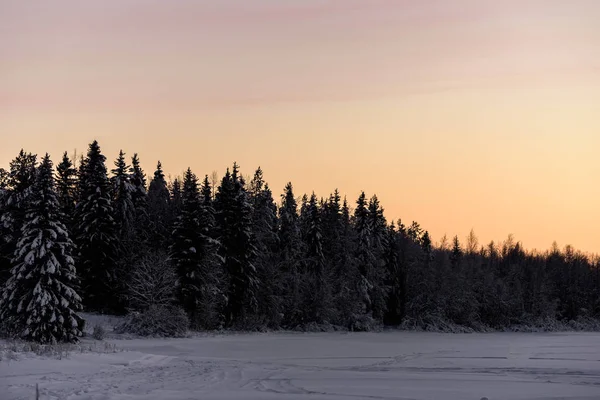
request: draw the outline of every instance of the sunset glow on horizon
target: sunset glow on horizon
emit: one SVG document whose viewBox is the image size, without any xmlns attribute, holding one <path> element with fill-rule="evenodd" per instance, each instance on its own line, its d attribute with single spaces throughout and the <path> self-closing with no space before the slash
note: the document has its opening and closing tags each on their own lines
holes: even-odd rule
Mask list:
<svg viewBox="0 0 600 400">
<path fill-rule="evenodd" d="M 48 151 L 56 164 L 64 151 L 84 153 L 92 140 L 98 139 L 110 169 L 121 148 L 130 156 L 138 152 L 144 169 L 150 178 L 159 159 L 168 175 L 178 176 L 189 166 L 200 177 L 218 170 L 220 177 L 235 160 L 247 176 L 260 165 L 277 201 L 287 181 L 293 182 L 296 196 L 313 192 L 326 198 L 337 187 L 353 207 L 361 190 L 379 197 L 388 220 L 416 221 L 438 241 L 445 234 L 464 240 L 472 228 L 482 244 L 501 241 L 511 234 L 528 249 L 546 250 L 555 241 L 587 252 L 600 253 L 600 4 L 595 0 L 508 0 L 503 2 L 468 0 L 248 0 L 184 0 L 173 2 L 130 0 L 95 2 L 64 0 L 49 2 L 0 0 L 0 167 L 6 168 L 21 148 L 40 155 Z"/>
</svg>

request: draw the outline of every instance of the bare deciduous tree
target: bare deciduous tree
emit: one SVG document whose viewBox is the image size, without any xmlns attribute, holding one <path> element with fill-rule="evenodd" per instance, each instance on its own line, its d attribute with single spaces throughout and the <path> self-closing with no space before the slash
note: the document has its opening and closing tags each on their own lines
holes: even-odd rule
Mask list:
<svg viewBox="0 0 600 400">
<path fill-rule="evenodd" d="M 159 251 L 155 253 L 151 253 L 145 256 L 135 265 L 131 275 L 129 287 L 129 297 L 130 303 L 135 309 L 145 310 L 152 306 L 168 306 L 174 301 L 174 289 L 176 285 L 176 276 L 174 268 L 168 255 L 164 252 Z"/>
</svg>

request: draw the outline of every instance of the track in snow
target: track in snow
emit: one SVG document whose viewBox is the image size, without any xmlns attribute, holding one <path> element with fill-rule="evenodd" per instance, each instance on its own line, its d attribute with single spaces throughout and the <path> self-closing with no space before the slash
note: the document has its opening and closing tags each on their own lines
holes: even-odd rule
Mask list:
<svg viewBox="0 0 600 400">
<path fill-rule="evenodd" d="M 600 398 L 600 334 L 490 334 L 450 335 L 423 333 L 386 332 L 369 334 L 264 334 L 165 340 L 113 340 L 117 346 L 128 351 L 114 354 L 73 354 L 66 360 L 25 359 L 21 361 L 0 363 L 0 399 L 5 400 L 30 399 L 38 382 L 44 400 L 99 400 L 276 399 L 293 400 L 297 399 L 466 400 L 487 397 L 491 400 L 514 399 L 548 400 L 552 399 L 589 400 Z"/>
</svg>

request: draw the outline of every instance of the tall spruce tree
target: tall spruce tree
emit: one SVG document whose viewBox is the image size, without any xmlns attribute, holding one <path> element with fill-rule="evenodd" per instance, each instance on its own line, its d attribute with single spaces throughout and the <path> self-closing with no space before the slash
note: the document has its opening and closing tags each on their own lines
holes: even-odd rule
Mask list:
<svg viewBox="0 0 600 400">
<path fill-rule="evenodd" d="M 131 193 L 131 197 L 135 210 L 136 216 L 140 216 L 143 214 L 147 213 L 148 202 L 146 184 L 146 177 L 144 172 L 140 165 L 140 161 L 137 153 L 135 153 L 131 160 L 131 165 L 129 171 L 129 181 L 132 187 Z"/>
<path fill-rule="evenodd" d="M 336 189 L 325 204 L 323 208 L 323 219 L 322 223 L 323 229 L 323 249 L 327 260 L 329 260 L 330 268 L 335 270 L 338 268 L 341 261 L 342 253 L 341 240 L 343 227 L 342 226 L 342 210 L 341 197 L 337 189 Z"/>
<path fill-rule="evenodd" d="M 150 224 L 150 228 L 152 232 L 151 242 L 153 246 L 163 246 L 167 243 L 173 220 L 170 210 L 170 195 L 163 171 L 161 162 L 159 161 L 153 178 L 149 185 L 148 196 Z"/>
<path fill-rule="evenodd" d="M 65 220 L 64 221 L 67 227 L 72 230 L 73 226 L 72 226 L 75 209 L 75 203 L 77 195 L 77 170 L 68 156 L 66 151 L 64 152 L 62 160 L 56 167 L 56 188 L 58 201 Z"/>
<path fill-rule="evenodd" d="M 376 264 L 377 260 L 373 244 L 374 239 L 369 211 L 365 193 L 361 192 L 356 204 L 357 204 L 354 214 L 354 228 L 356 232 L 355 257 L 359 267 L 360 275 L 360 279 L 357 285 L 358 293 L 364 304 L 364 311 L 367 316 L 375 316 L 374 313 L 376 306 L 375 300 L 372 295 L 376 288 L 374 278 L 376 275 Z"/>
<path fill-rule="evenodd" d="M 255 263 L 259 280 L 265 283 L 257 293 L 259 308 L 258 313 L 265 317 L 265 323 L 275 328 L 280 326 L 280 319 L 282 304 L 280 295 L 282 282 L 277 265 L 278 228 L 277 207 L 273 199 L 272 193 L 268 185 L 264 180 L 262 170 L 259 166 L 250 183 L 250 189 L 249 193 L 253 208 L 252 223 L 252 230 L 256 241 L 257 255 Z"/>
<path fill-rule="evenodd" d="M 209 231 L 214 225 L 214 218 L 210 210 L 205 209 L 200 196 L 197 178 L 188 167 L 184 177 L 180 212 L 174 225 L 173 238 L 173 243 L 171 247 L 171 255 L 178 274 L 178 284 L 177 291 L 180 302 L 190 315 L 191 321 L 195 328 L 216 328 L 223 322 L 220 316 L 219 303 L 221 299 L 217 267 L 219 266 L 218 243 L 209 236 Z"/>
<path fill-rule="evenodd" d="M 462 259 L 463 253 L 458 236 L 454 236 L 452 244 L 451 257 L 450 256 L 451 262 L 453 267 L 456 268 L 459 266 Z"/>
<path fill-rule="evenodd" d="M 268 185 L 264 182 L 262 170 L 258 168 L 250 184 L 251 189 L 249 193 L 253 208 L 253 230 L 256 240 L 257 250 L 262 254 L 267 256 L 275 251 L 278 242 L 277 231 L 277 207 L 273 199 L 272 193 Z"/>
<path fill-rule="evenodd" d="M 7 323 L 9 332 L 24 339 L 42 343 L 75 342 L 82 333 L 83 321 L 76 313 L 81 310 L 81 297 L 76 293 L 77 279 L 72 252 L 74 247 L 66 227 L 61 221 L 63 217 L 55 186 L 51 159 L 46 155 L 41 162 L 28 206 L 14 258 L 11 276 L 4 287 L 0 301 L 0 318 Z"/>
<path fill-rule="evenodd" d="M 314 192 L 313 192 L 308 203 L 306 220 L 307 222 L 306 239 L 307 263 L 307 270 L 319 278 L 320 282 L 323 278 L 325 264 L 325 260 L 323 252 L 323 243 L 321 215 L 316 196 Z"/>
<path fill-rule="evenodd" d="M 133 251 L 138 254 L 144 251 L 149 244 L 148 239 L 150 235 L 149 231 L 150 223 L 148 211 L 148 196 L 146 184 L 146 176 L 140 165 L 140 160 L 136 152 L 131 159 L 131 165 L 129 169 L 129 182 L 131 189 L 131 201 L 133 205 L 134 212 L 133 229 L 133 237 L 130 239 L 138 251 Z"/>
<path fill-rule="evenodd" d="M 110 195 L 111 187 L 108 177 L 105 163 L 106 159 L 102 153 L 98 142 L 94 141 L 90 144 L 79 181 L 79 191 L 82 197 L 76 207 L 76 215 L 75 242 L 78 248 L 77 259 L 79 272 L 82 278 L 82 286 L 84 298 L 84 303 L 89 309 L 101 311 L 123 312 L 119 290 L 122 286 L 117 281 L 117 277 L 115 253 L 118 245 L 117 236 L 117 229 L 114 218 L 114 210 Z"/>
<path fill-rule="evenodd" d="M 316 196 L 313 191 L 306 209 L 306 221 L 305 248 L 306 252 L 305 257 L 305 273 L 303 291 L 303 308 L 305 311 L 305 322 L 312 322 L 321 323 L 329 321 L 331 311 L 329 277 L 326 273 L 326 262 L 323 250 L 323 244 L 321 211 Z"/>
<path fill-rule="evenodd" d="M 128 242 L 129 238 L 132 234 L 133 225 L 135 217 L 135 209 L 132 194 L 135 188 L 131 185 L 129 172 L 130 168 L 125 161 L 125 153 L 121 150 L 117 159 L 114 163 L 115 167 L 112 171 L 112 176 L 110 179 L 112 186 L 112 196 L 113 206 L 115 213 L 115 222 L 117 225 L 117 230 L 121 241 Z"/>
<path fill-rule="evenodd" d="M 369 281 L 371 285 L 370 297 L 373 304 L 373 316 L 378 321 L 382 321 L 387 306 L 386 305 L 389 288 L 386 284 L 387 280 L 387 273 L 383 259 L 383 255 L 385 248 L 387 236 L 387 222 L 384 215 L 384 211 L 376 195 L 373 195 L 369 202 L 368 210 L 369 220 L 369 227 L 371 234 L 370 246 L 373 257 L 373 264 L 370 272 Z"/>
<path fill-rule="evenodd" d="M 201 194 L 202 200 L 204 205 L 211 205 L 212 207 L 213 199 L 213 188 L 208 176 L 209 175 L 205 175 L 205 177 L 202 183 L 201 188 Z"/>
<path fill-rule="evenodd" d="M 295 200 L 292 183 L 290 182 L 285 187 L 279 212 L 280 226 L 279 235 L 280 249 L 282 261 L 286 264 L 288 270 L 295 269 L 294 263 L 297 263 L 300 257 L 301 245 L 301 237 L 299 223 L 299 218 L 296 199 Z"/>
<path fill-rule="evenodd" d="M 293 190 L 293 186 L 291 182 L 284 187 L 284 192 L 281 196 L 281 205 L 279 209 L 279 219 L 280 223 L 279 232 L 279 270 L 282 275 L 283 289 L 281 292 L 283 307 L 283 324 L 287 327 L 293 327 L 302 321 L 304 311 L 301 306 L 301 300 L 302 278 L 300 266 L 302 258 L 302 246 L 297 203 Z"/>
<path fill-rule="evenodd" d="M 384 250 L 383 257 L 386 270 L 386 284 L 390 289 L 387 299 L 387 303 L 386 312 L 384 316 L 384 324 L 391 325 L 395 326 L 400 325 L 405 312 L 404 310 L 403 297 L 406 284 L 405 282 L 406 276 L 402 267 L 401 256 L 400 236 L 396 229 L 395 225 L 392 221 L 386 232 L 386 238 L 384 242 Z"/>
<path fill-rule="evenodd" d="M 226 319 L 226 323 L 230 326 L 249 323 L 248 318 L 254 316 L 258 308 L 257 294 L 260 284 L 255 262 L 256 256 L 255 238 L 252 229 L 252 216 L 253 212 L 249 197 L 244 185 L 244 181 L 239 175 L 238 165 L 234 163 L 232 173 L 227 172 L 218 189 L 215 201 L 215 208 L 217 212 L 218 229 L 224 263 L 228 281 Z"/>
<path fill-rule="evenodd" d="M 182 186 L 179 178 L 175 178 L 170 185 L 171 200 L 170 203 L 171 212 L 176 220 L 179 215 L 182 205 Z"/>
<path fill-rule="evenodd" d="M 16 158 L 10 162 L 10 167 L 6 180 L 6 188 L 4 192 L 0 218 L 0 286 L 4 283 L 9 276 L 11 263 L 25 218 L 25 213 L 29 206 L 31 192 L 36 176 L 36 172 L 37 156 L 33 154 L 21 150 Z"/>
<path fill-rule="evenodd" d="M 373 195 L 369 202 L 368 211 L 369 218 L 368 219 L 369 227 L 371 234 L 371 245 L 375 251 L 381 251 L 385 244 L 384 242 L 386 238 L 387 224 L 384 214 L 383 208 L 381 208 L 380 203 L 376 195 Z"/>
</svg>

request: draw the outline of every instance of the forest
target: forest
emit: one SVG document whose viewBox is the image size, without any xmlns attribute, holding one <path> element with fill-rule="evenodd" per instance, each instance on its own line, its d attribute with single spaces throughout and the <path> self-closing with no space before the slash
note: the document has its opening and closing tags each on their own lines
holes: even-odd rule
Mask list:
<svg viewBox="0 0 600 400">
<path fill-rule="evenodd" d="M 529 251 L 510 235 L 503 243 L 480 244 L 474 232 L 464 239 L 445 237 L 435 245 L 428 232 L 416 222 L 388 221 L 377 196 L 361 193 L 358 199 L 346 199 L 336 190 L 324 197 L 296 193 L 289 182 L 281 195 L 274 195 L 260 168 L 245 178 L 235 162 L 219 181 L 187 170 L 182 177 L 167 181 L 160 162 L 151 176 L 146 176 L 135 153 L 130 159 L 122 151 L 109 166 L 96 140 L 79 160 L 71 160 L 66 152 L 56 166 L 47 154 L 43 158 L 22 150 L 0 174 L 0 335 L 44 343 L 75 342 L 81 337 L 85 323 L 81 311 L 132 316 L 129 328 L 167 335 L 174 333 L 170 323 L 192 330 L 333 330 L 366 331 L 387 327 L 447 331 L 489 331 L 528 326 L 596 329 L 600 312 L 600 261 L 568 246 L 562 249 L 556 245 L 544 252 Z"/>
</svg>

